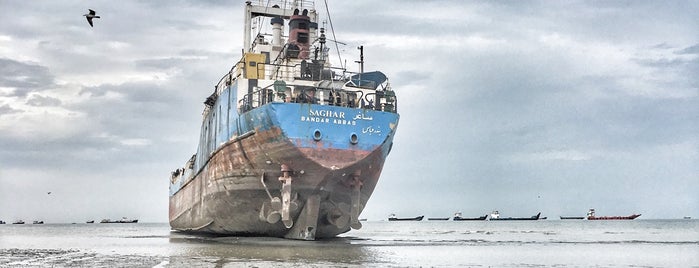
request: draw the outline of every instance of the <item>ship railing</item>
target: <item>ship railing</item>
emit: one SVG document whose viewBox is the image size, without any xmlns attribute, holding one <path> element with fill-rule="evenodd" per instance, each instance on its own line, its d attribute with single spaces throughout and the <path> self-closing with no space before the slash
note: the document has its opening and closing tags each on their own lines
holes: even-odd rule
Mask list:
<svg viewBox="0 0 699 268">
<path fill-rule="evenodd" d="M 242 99 L 238 101 L 238 106 L 240 110 L 240 114 L 251 110 L 261 106 L 269 100 L 267 95 L 269 94 L 270 90 L 266 88 L 261 88 L 245 95 Z"/>
<path fill-rule="evenodd" d="M 330 76 L 325 79 L 316 86 L 312 87 L 305 84 L 289 85 L 298 91 L 295 95 L 280 89 L 271 88 L 277 83 L 256 90 L 246 95 L 239 101 L 238 106 L 241 113 L 251 110 L 271 102 L 315 103 L 317 104 L 369 109 L 397 113 L 397 99 L 387 79 L 379 85 L 374 85 L 375 81 L 351 78 L 361 73 L 347 71 L 343 68 L 323 66 L 322 70 L 332 70 Z M 302 64 L 287 65 L 283 64 L 265 63 L 265 77 L 271 80 L 284 81 L 293 81 L 298 80 L 303 81 L 318 80 L 303 75 L 301 71 Z M 241 70 L 243 62 L 243 58 L 230 69 L 216 84 L 214 93 L 205 100 L 204 116 L 208 113 L 209 108 L 213 107 L 218 97 L 223 90 L 230 86 L 244 74 Z M 322 92 L 317 97 L 315 92 Z M 347 88 L 355 88 L 358 90 L 351 90 Z M 305 94 L 312 91 L 312 94 Z"/>
<path fill-rule="evenodd" d="M 301 64 L 287 65 L 283 64 L 265 63 L 264 71 L 265 77 L 271 80 L 278 80 L 291 81 L 299 79 L 303 80 L 301 72 Z M 215 87 L 215 94 L 218 95 L 225 89 L 233 84 L 235 80 L 239 79 L 243 74 L 238 65 L 244 64 L 242 58 L 230 71 L 223 75 Z"/>
<path fill-rule="evenodd" d="M 393 113 L 397 113 L 397 100 L 394 92 L 390 90 L 390 85 L 386 85 L 389 90 L 383 91 L 374 91 L 368 93 L 361 89 L 355 90 L 351 90 L 334 87 L 332 81 L 322 82 L 317 86 L 312 86 L 296 84 L 286 84 L 286 82 L 279 81 L 262 88 L 258 88 L 247 94 L 238 102 L 239 112 L 243 113 L 273 102 L 304 103 L 356 108 L 368 109 Z M 290 91 L 293 86 L 294 92 Z"/>
<path fill-rule="evenodd" d="M 239 78 L 239 77 L 243 74 L 237 71 L 237 66 L 243 61 L 242 59 L 235 65 L 224 75 L 222 77 L 218 82 L 215 87 L 215 91 L 214 94 L 218 95 L 225 89 L 229 86 L 231 86 L 235 80 Z"/>
<path fill-rule="evenodd" d="M 301 80 L 310 80 L 310 78 L 301 71 L 303 64 L 299 63 L 291 65 L 275 63 L 279 60 L 275 60 L 264 64 L 264 77 L 271 80 L 282 80 L 286 81 Z M 214 95 L 218 95 L 225 89 L 230 86 L 243 75 L 242 69 L 245 63 L 242 57 L 227 73 L 222 76 L 216 85 Z M 328 70 L 332 71 L 331 80 L 338 81 L 347 81 L 351 82 L 351 77 L 360 73 L 347 71 L 347 69 L 340 67 L 323 66 L 322 70 Z M 361 80 L 359 84 L 362 85 L 370 84 L 372 81 L 365 80 Z M 215 101 L 215 96 L 209 98 L 207 102 Z M 349 86 L 360 88 L 367 88 L 367 87 L 352 85 Z M 382 90 L 387 90 L 386 86 L 382 84 Z M 321 79 L 316 79 L 314 80 L 318 81 Z"/>
<path fill-rule="evenodd" d="M 345 86 L 355 88 L 357 88 L 370 91 L 366 95 L 364 99 L 372 109 L 389 112 L 397 113 L 398 105 L 398 101 L 395 92 L 392 90 L 391 85 L 388 79 L 379 84 L 372 80 L 361 79 L 361 74 L 363 73 L 358 72 L 346 71 L 344 76 L 346 81 Z M 358 79 L 352 78 L 356 76 L 360 77 Z"/>
<path fill-rule="evenodd" d="M 278 80 L 292 80 L 296 77 L 300 77 L 301 75 L 300 64 L 291 65 L 277 64 L 267 64 L 265 67 L 265 71 L 271 72 L 270 78 Z"/>
</svg>

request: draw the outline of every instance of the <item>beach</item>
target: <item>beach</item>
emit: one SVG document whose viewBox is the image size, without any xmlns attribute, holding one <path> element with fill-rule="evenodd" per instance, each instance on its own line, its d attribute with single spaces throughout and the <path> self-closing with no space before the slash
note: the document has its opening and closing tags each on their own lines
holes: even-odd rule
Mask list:
<svg viewBox="0 0 699 268">
<path fill-rule="evenodd" d="M 314 241 L 303 241 L 258 237 L 225 237 L 186 234 L 170 231 L 169 226 L 163 223 L 6 225 L 0 225 L 0 267 L 298 267 L 538 267 L 697 267 L 699 263 L 699 220 L 574 221 L 541 220 L 525 222 L 492 222 L 488 221 L 466 222 L 442 221 L 402 222 L 368 221 L 361 230 L 352 231 L 333 239 Z"/>
</svg>

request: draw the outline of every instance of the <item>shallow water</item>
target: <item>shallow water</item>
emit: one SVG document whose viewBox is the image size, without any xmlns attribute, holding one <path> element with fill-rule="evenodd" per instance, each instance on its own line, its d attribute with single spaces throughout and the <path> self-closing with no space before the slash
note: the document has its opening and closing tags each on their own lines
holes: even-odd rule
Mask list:
<svg viewBox="0 0 699 268">
<path fill-rule="evenodd" d="M 364 227 L 331 240 L 315 241 L 296 241 L 273 238 L 195 236 L 170 231 L 167 224 L 90 224 L 0 225 L 0 267 L 269 267 L 323 267 L 327 266 L 358 267 L 374 266 L 387 267 L 437 266 L 448 267 L 695 267 L 699 267 L 699 220 L 569 221 L 547 220 L 545 221 L 499 222 L 480 221 L 476 222 L 431 221 L 415 222 L 363 222 Z"/>
</svg>

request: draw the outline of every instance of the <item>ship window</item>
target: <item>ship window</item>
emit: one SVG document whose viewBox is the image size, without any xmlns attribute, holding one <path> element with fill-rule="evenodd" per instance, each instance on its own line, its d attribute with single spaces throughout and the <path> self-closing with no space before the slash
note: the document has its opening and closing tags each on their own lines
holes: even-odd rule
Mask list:
<svg viewBox="0 0 699 268">
<path fill-rule="evenodd" d="M 295 29 L 308 30 L 309 28 L 309 23 L 306 21 L 297 19 L 295 20 L 290 21 L 289 25 L 290 29 Z"/>
<path fill-rule="evenodd" d="M 298 36 L 297 41 L 300 43 L 304 44 L 309 42 L 309 37 L 308 33 L 298 33 Z"/>
</svg>

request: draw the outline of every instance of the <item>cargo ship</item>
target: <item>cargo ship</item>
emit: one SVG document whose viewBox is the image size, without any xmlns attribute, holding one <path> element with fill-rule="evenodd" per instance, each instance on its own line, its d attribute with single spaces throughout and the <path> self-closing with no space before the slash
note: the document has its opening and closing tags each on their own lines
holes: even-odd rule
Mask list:
<svg viewBox="0 0 699 268">
<path fill-rule="evenodd" d="M 419 216 L 415 217 L 402 218 L 398 218 L 395 214 L 391 214 L 388 218 L 388 221 L 421 221 L 424 219 L 424 215 Z"/>
<path fill-rule="evenodd" d="M 460 212 L 456 212 L 453 218 L 454 221 L 482 221 L 486 220 L 488 216 L 487 214 L 483 216 L 477 217 L 463 217 L 462 213 Z"/>
<path fill-rule="evenodd" d="M 494 221 L 498 221 L 498 220 L 502 221 L 506 221 L 519 220 L 517 221 L 526 220 L 538 220 L 542 218 L 540 218 L 541 212 L 533 216 L 529 217 L 513 217 L 501 218 L 499 212 L 500 211 L 493 211 L 490 215 L 489 220 Z"/>
<path fill-rule="evenodd" d="M 637 218 L 642 215 L 640 214 L 634 214 L 627 216 L 596 216 L 595 213 L 595 209 L 590 209 L 588 212 L 587 216 L 587 220 L 632 220 Z"/>
<path fill-rule="evenodd" d="M 212 94 L 205 100 L 198 149 L 184 164 L 171 173 L 169 192 L 169 222 L 172 230 L 227 235 L 280 237 L 292 239 L 309 240 L 332 237 L 361 227 L 359 216 L 374 190 L 392 145 L 399 119 L 396 97 L 385 74 L 379 71 L 364 72 L 363 46 L 358 47 L 357 71 L 351 71 L 347 66 L 335 67 L 330 64 L 330 45 L 333 38 L 326 37 L 326 28 L 318 24 L 319 19 L 313 1 L 246 1 L 244 9 L 243 54 L 232 62 L 233 67 L 214 85 Z"/>
</svg>

